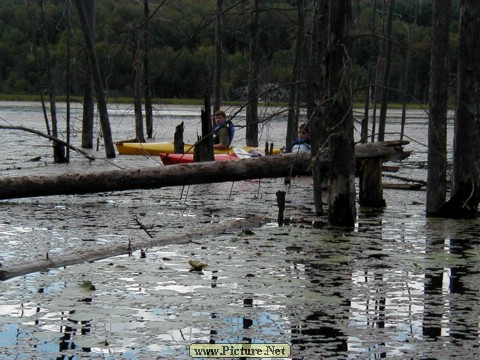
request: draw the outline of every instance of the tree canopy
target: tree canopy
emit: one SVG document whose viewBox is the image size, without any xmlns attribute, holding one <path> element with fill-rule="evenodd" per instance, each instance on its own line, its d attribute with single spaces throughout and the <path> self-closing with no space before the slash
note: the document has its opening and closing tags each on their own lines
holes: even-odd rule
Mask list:
<svg viewBox="0 0 480 360">
<path fill-rule="evenodd" d="M 211 88 L 214 71 L 215 21 L 215 2 L 206 0 L 178 0 L 150 3 L 151 18 L 149 28 L 152 95 L 158 98 L 202 98 L 206 90 Z M 38 60 L 31 51 L 33 42 L 42 43 L 42 27 L 47 25 L 53 73 L 58 94 L 65 93 L 66 54 L 68 23 L 65 1 L 44 1 L 46 24 L 41 24 L 39 1 L 26 1 L 4 0 L 0 9 L 0 92 L 8 94 L 37 94 L 44 81 L 43 76 L 46 66 L 41 47 L 38 48 Z M 132 60 L 134 32 L 141 28 L 144 19 L 142 2 L 103 0 L 97 2 L 96 27 L 96 48 L 105 90 L 108 97 L 133 95 Z M 258 79 L 260 87 L 290 83 L 294 59 L 297 24 L 296 1 L 260 1 L 260 74 Z M 249 28 L 249 1 L 225 0 L 223 8 L 223 48 L 222 99 L 245 99 L 248 74 Z M 367 71 L 378 51 L 378 41 L 370 41 L 380 36 L 383 2 L 378 0 L 356 0 L 354 4 L 353 23 L 352 74 L 356 99 L 363 98 L 368 80 Z M 432 8 L 431 1 L 421 1 L 413 45 L 412 68 L 414 72 L 408 93 L 412 102 L 428 103 L 431 16 Z M 394 44 L 392 58 L 391 87 L 399 90 L 404 72 L 405 56 L 415 0 L 397 0 L 391 40 Z M 70 60 L 72 69 L 71 95 L 80 95 L 82 91 L 85 61 L 83 40 L 76 12 L 72 11 L 72 56 Z M 450 66 L 453 83 L 456 66 L 456 53 L 458 34 L 458 15 L 452 13 L 452 24 L 450 28 Z M 306 1 L 307 19 L 312 15 L 312 1 Z M 392 102 L 400 99 L 400 92 L 392 91 L 390 95 Z M 454 1 L 454 11 L 458 11 L 458 1 Z M 377 20 L 373 24 L 374 13 Z"/>
</svg>

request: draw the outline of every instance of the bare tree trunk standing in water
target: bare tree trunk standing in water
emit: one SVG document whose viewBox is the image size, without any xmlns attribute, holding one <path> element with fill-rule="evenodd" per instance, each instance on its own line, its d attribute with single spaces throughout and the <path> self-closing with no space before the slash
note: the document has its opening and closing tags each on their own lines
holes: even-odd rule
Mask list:
<svg viewBox="0 0 480 360">
<path fill-rule="evenodd" d="M 432 31 L 431 58 L 429 112 L 428 145 L 428 163 L 426 213 L 427 216 L 435 216 L 446 199 L 446 194 L 447 184 L 446 180 L 447 158 L 447 131 L 446 127 L 447 123 L 448 79 L 449 74 L 448 63 L 449 26 L 450 22 L 451 0 L 433 0 L 432 23 Z"/>
<path fill-rule="evenodd" d="M 92 72 L 88 63 L 87 55 L 85 55 L 87 62 L 84 73 L 84 92 L 83 109 L 82 132 L 82 142 L 81 147 L 90 149 L 93 148 L 94 111 L 94 86 Z M 93 40 L 95 31 L 96 5 L 96 0 L 83 0 L 88 26 L 88 30 Z"/>
<path fill-rule="evenodd" d="M 146 132 L 149 139 L 153 139 L 153 114 L 152 95 L 150 73 L 150 64 L 149 60 L 150 52 L 150 34 L 149 29 L 150 15 L 148 3 L 148 0 L 144 0 L 144 15 L 143 38 L 143 83 L 145 106 L 145 112 Z"/>
<path fill-rule="evenodd" d="M 248 101 L 246 113 L 246 121 L 247 125 L 246 130 L 246 145 L 256 147 L 258 146 L 258 84 L 259 62 L 259 57 L 258 53 L 259 47 L 259 0 L 250 0 L 250 56 L 248 82 Z"/>
<path fill-rule="evenodd" d="M 309 121 L 313 162 L 313 175 L 314 193 L 315 213 L 319 215 L 323 214 L 323 198 L 322 183 L 327 174 L 322 173 L 322 166 L 318 154 L 326 144 L 327 136 L 327 131 L 325 115 L 325 109 L 322 103 L 326 97 L 324 60 L 326 53 L 328 37 L 328 6 L 329 0 L 315 0 L 312 18 L 312 22 L 313 26 L 311 38 L 309 39 L 310 47 L 308 58 L 308 68 L 306 76 L 306 89 L 307 114 Z"/>
<path fill-rule="evenodd" d="M 76 0 L 75 2 L 79 15 L 80 22 L 85 41 L 85 48 L 87 53 L 88 63 L 93 75 L 95 90 L 97 98 L 97 104 L 104 138 L 106 154 L 107 158 L 114 158 L 116 155 L 112 137 L 105 97 L 103 91 L 101 77 L 94 46 L 94 42 L 89 29 L 88 22 L 82 0 Z"/>
<path fill-rule="evenodd" d="M 47 74 L 48 88 L 50 104 L 50 111 L 52 130 L 52 135 L 58 139 L 58 131 L 56 109 L 55 87 L 53 81 L 52 69 L 52 65 L 49 47 L 48 42 L 48 37 L 47 26 L 45 16 L 45 1 L 42 1 L 41 7 L 41 11 L 43 32 L 43 36 L 45 59 L 46 70 Z M 67 161 L 65 157 L 65 147 L 61 144 L 53 140 L 54 163 L 64 163 Z"/>
<path fill-rule="evenodd" d="M 145 142 L 144 133 L 143 123 L 142 100 L 142 77 L 143 77 L 142 73 L 141 44 L 143 37 L 141 34 L 141 30 L 135 29 L 133 32 L 133 70 L 134 92 L 134 102 L 135 124 L 135 128 L 136 140 L 139 142 Z"/>
<path fill-rule="evenodd" d="M 305 0 L 297 0 L 298 21 L 297 36 L 294 64 L 292 74 L 292 85 L 290 86 L 290 90 L 288 106 L 288 119 L 286 139 L 286 148 L 287 152 L 291 152 L 291 143 L 297 138 L 298 118 L 298 113 L 299 111 L 296 106 L 300 85 L 298 83 L 301 77 L 304 61 L 306 59 L 305 54 L 305 35 L 306 31 L 305 26 Z"/>
<path fill-rule="evenodd" d="M 353 127 L 350 48 L 350 32 L 352 15 L 351 0 L 329 0 L 329 26 L 327 56 L 326 65 L 327 69 L 328 97 L 329 102 L 327 109 L 329 140 L 329 146 L 331 161 L 329 180 L 329 198 L 328 219 L 330 224 L 334 226 L 349 227 L 353 228 L 356 216 L 355 195 L 355 157 Z"/>
<path fill-rule="evenodd" d="M 217 8 L 215 30 L 215 68 L 214 73 L 213 94 L 214 100 L 213 109 L 213 113 L 221 109 L 221 89 L 222 67 L 222 50 L 223 46 L 222 33 L 222 24 L 223 0 L 217 0 Z"/>
<path fill-rule="evenodd" d="M 392 31 L 393 15 L 395 4 L 395 0 L 389 0 L 389 4 L 388 13 L 386 21 L 385 34 L 385 62 L 381 95 L 381 105 L 379 118 L 378 141 L 384 141 L 385 135 L 385 131 L 386 119 L 389 97 L 390 72 L 391 66 L 392 44 L 391 37 Z"/>
<path fill-rule="evenodd" d="M 452 192 L 448 201 L 441 207 L 439 214 L 446 217 L 457 218 L 470 218 L 477 217 L 478 205 L 480 198 L 480 154 L 479 150 L 480 134 L 480 61 L 480 2 L 476 0 L 462 0 L 460 11 L 460 34 L 458 54 L 457 93 L 457 100 L 455 122 Z"/>
</svg>

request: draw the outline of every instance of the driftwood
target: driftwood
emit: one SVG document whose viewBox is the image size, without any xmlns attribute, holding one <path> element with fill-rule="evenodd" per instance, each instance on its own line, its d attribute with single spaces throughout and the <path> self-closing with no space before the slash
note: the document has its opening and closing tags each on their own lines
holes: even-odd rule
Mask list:
<svg viewBox="0 0 480 360">
<path fill-rule="evenodd" d="M 96 261 L 119 255 L 128 254 L 138 250 L 142 250 L 142 257 L 145 253 L 145 249 L 157 246 L 162 246 L 170 244 L 179 244 L 191 242 L 194 239 L 200 239 L 206 235 L 211 235 L 223 232 L 227 230 L 231 230 L 254 227 L 257 227 L 266 222 L 264 218 L 256 216 L 247 219 L 236 221 L 232 221 L 227 224 L 220 224 L 217 226 L 211 226 L 194 231 L 187 234 L 158 239 L 138 241 L 131 241 L 130 242 L 107 247 L 102 247 L 94 250 L 68 255 L 54 256 L 46 254 L 45 259 L 0 268 L 0 281 L 7 280 L 19 276 L 35 272 L 44 271 L 51 269 L 88 262 Z"/>
<path fill-rule="evenodd" d="M 20 198 L 55 195 L 67 195 L 136 189 L 150 189 L 164 187 L 254 179 L 284 177 L 308 174 L 311 163 L 311 158 L 309 153 L 292 154 L 276 155 L 257 158 L 236 160 L 221 162 L 209 162 L 185 164 L 134 170 L 112 170 L 103 172 L 89 173 L 66 174 L 51 176 L 31 176 L 0 178 L 0 199 Z M 380 157 L 384 148 L 384 157 L 405 157 L 403 150 L 397 147 L 387 146 L 380 143 L 376 146 L 367 145 L 369 149 L 373 149 L 372 158 Z M 358 144 L 355 149 L 359 159 L 367 159 L 369 152 L 363 149 L 364 144 Z M 328 154 L 324 154 L 320 160 L 328 165 Z M 397 151 L 392 151 L 393 147 Z"/>
</svg>

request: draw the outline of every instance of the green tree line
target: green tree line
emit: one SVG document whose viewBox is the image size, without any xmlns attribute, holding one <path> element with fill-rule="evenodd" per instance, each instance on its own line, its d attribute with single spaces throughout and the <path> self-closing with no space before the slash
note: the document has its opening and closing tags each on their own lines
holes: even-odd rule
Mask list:
<svg viewBox="0 0 480 360">
<path fill-rule="evenodd" d="M 0 10 L 0 92 L 6 94 L 38 94 L 45 85 L 45 68 L 52 68 L 58 96 L 65 92 L 67 60 L 71 68 L 70 94 L 81 95 L 86 64 L 83 39 L 75 10 L 67 11 L 67 1 L 33 1 L 3 0 Z M 158 98 L 200 98 L 211 89 L 215 62 L 214 54 L 216 2 L 211 0 L 166 0 L 150 3 L 151 15 L 149 29 L 152 96 Z M 97 0 L 95 43 L 106 95 L 110 97 L 132 97 L 134 90 L 132 63 L 136 31 L 141 28 L 143 17 L 143 5 L 141 1 Z M 415 0 L 396 0 L 392 36 L 393 46 L 390 101 L 401 101 L 400 89 L 404 76 L 409 34 L 415 29 L 412 45 L 411 81 L 408 85 L 409 102 L 428 103 L 430 44 L 432 1 L 421 1 L 417 17 L 413 17 Z M 297 1 L 283 1 L 265 0 L 260 2 L 260 44 L 261 58 L 259 82 L 260 87 L 282 86 L 291 82 L 297 27 Z M 223 99 L 232 100 L 245 99 L 248 74 L 249 28 L 249 1 L 224 0 L 222 19 L 223 62 L 221 95 Z M 375 66 L 380 42 L 384 0 L 358 0 L 353 2 L 354 8 L 352 63 L 353 83 L 356 100 L 363 100 L 369 83 L 368 69 Z M 454 1 L 450 37 L 451 81 L 454 88 L 458 35 L 458 3 Z M 47 30 L 51 64 L 46 64 L 43 45 L 44 26 Z M 67 59 L 67 42 L 69 30 L 71 35 L 71 58 Z M 311 16 L 313 1 L 306 1 L 306 16 Z M 285 100 L 288 90 L 277 92 L 278 99 Z M 40 6 L 44 6 L 46 22 L 42 24 Z M 34 42 L 37 48 L 35 57 Z"/>
</svg>

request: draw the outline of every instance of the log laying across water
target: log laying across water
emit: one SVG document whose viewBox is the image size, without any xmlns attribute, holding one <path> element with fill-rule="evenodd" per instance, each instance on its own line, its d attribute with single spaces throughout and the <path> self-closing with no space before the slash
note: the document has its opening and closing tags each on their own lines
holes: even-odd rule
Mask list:
<svg viewBox="0 0 480 360">
<path fill-rule="evenodd" d="M 0 199 L 18 198 L 57 195 L 85 194 L 99 192 L 120 191 L 132 189 L 149 189 L 165 187 L 243 180 L 250 179 L 284 177 L 290 175 L 297 175 L 306 173 L 310 163 L 310 156 L 306 154 L 291 155 L 285 156 L 277 155 L 251 159 L 246 159 L 218 162 L 206 162 L 144 168 L 136 170 L 115 170 L 99 172 L 65 174 L 49 176 L 31 176 L 0 178 Z"/>
<path fill-rule="evenodd" d="M 88 262 L 91 262 L 125 254 L 130 254 L 136 251 L 159 246 L 163 246 L 171 244 L 182 244 L 191 242 L 195 240 L 200 241 L 204 237 L 208 235 L 213 235 L 227 231 L 237 230 L 245 228 L 257 227 L 265 223 L 266 219 L 259 216 L 252 216 L 248 218 L 229 222 L 225 224 L 220 224 L 212 225 L 207 228 L 202 228 L 190 231 L 188 234 L 176 235 L 162 238 L 142 240 L 136 240 L 109 246 L 103 246 L 99 248 L 86 251 L 79 251 L 72 254 L 52 255 L 46 254 L 45 259 L 28 262 L 21 262 L 0 268 L 0 281 L 4 281 L 16 277 L 36 272 Z"/>
<path fill-rule="evenodd" d="M 67 174 L 47 176 L 31 176 L 0 178 L 0 199 L 20 198 L 57 195 L 67 195 L 129 190 L 134 189 L 150 189 L 164 187 L 254 179 L 269 178 L 303 175 L 308 172 L 311 162 L 311 157 L 309 153 L 276 155 L 257 158 L 236 160 L 220 162 L 209 162 L 185 164 L 134 170 L 113 170 L 101 172 Z M 355 151 L 359 158 L 368 158 L 370 153 L 371 157 L 378 158 L 406 157 L 402 147 L 398 145 L 384 145 L 378 142 L 376 146 L 369 144 L 358 144 Z M 328 164 L 328 154 L 323 154 L 321 160 Z"/>
</svg>

